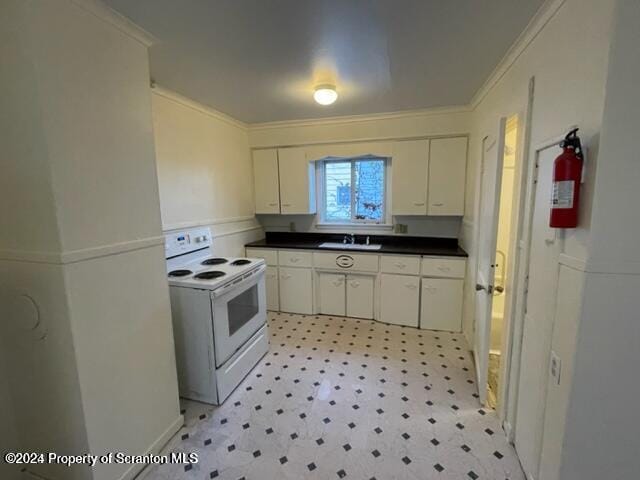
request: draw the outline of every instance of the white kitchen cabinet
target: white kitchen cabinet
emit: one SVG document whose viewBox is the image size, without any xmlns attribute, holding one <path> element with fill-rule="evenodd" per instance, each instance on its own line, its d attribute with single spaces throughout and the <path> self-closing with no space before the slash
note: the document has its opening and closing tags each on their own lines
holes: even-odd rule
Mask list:
<svg viewBox="0 0 640 480">
<path fill-rule="evenodd" d="M 279 292 L 278 267 L 268 266 L 267 265 L 265 275 L 265 284 L 266 292 L 267 310 L 278 311 L 280 310 L 279 299 Z"/>
<path fill-rule="evenodd" d="M 311 214 L 316 213 L 315 186 L 315 166 L 312 162 L 308 162 L 306 158 L 306 153 L 304 148 L 284 148 L 278 150 L 279 177 L 280 193 L 280 212 L 283 214 Z"/>
<path fill-rule="evenodd" d="M 319 313 L 329 315 L 344 316 L 346 311 L 346 300 L 345 275 L 332 273 L 320 272 L 318 275 L 318 291 Z"/>
<path fill-rule="evenodd" d="M 422 278 L 421 298 L 420 329 L 442 330 L 458 332 L 461 331 L 462 308 L 463 294 L 463 279 L 435 278 Z"/>
<path fill-rule="evenodd" d="M 309 314 L 313 313 L 313 287 L 312 270 L 309 268 L 279 267 L 279 274 L 280 311 L 291 313 Z"/>
<path fill-rule="evenodd" d="M 246 257 L 251 258 L 260 258 L 265 260 L 266 265 L 271 266 L 278 266 L 278 251 L 261 248 L 246 248 Z"/>
<path fill-rule="evenodd" d="M 374 316 L 374 289 L 375 277 L 362 275 L 346 275 L 346 315 L 350 317 L 372 319 Z"/>
<path fill-rule="evenodd" d="M 419 311 L 420 277 L 390 274 L 380 274 L 380 320 L 386 323 L 417 327 L 419 319 Z"/>
<path fill-rule="evenodd" d="M 280 191 L 279 180 L 278 153 L 277 149 L 266 149 L 264 150 L 254 150 L 253 155 L 254 183 L 255 199 L 255 210 L 257 214 L 280 214 Z"/>
<path fill-rule="evenodd" d="M 428 185 L 428 202 L 427 215 L 462 216 L 464 211 L 467 153 L 467 137 L 462 137 L 434 139 L 430 142 Z"/>
<path fill-rule="evenodd" d="M 429 154 L 429 140 L 414 140 L 410 141 L 394 141 L 391 165 L 392 173 L 392 215 L 427 215 L 427 197 Z"/>
</svg>

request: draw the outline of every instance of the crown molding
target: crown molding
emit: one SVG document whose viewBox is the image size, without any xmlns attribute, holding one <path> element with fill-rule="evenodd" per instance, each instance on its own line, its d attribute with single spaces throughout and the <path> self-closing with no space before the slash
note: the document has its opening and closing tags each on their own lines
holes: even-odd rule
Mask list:
<svg viewBox="0 0 640 480">
<path fill-rule="evenodd" d="M 566 0 L 546 0 L 533 17 L 494 69 L 485 82 L 475 94 L 469 104 L 470 110 L 475 110 L 481 102 L 491 90 L 502 78 L 548 23 L 556 14 Z"/>
<path fill-rule="evenodd" d="M 100 0 L 69 0 L 75 5 L 92 14 L 98 18 L 110 24 L 131 38 L 137 41 L 148 48 L 153 44 L 158 42 L 157 38 L 131 21 L 123 15 L 117 12 L 105 4 Z"/>
<path fill-rule="evenodd" d="M 152 82 L 151 88 L 151 92 L 165 98 L 197 111 L 211 117 L 247 131 L 251 126 L 230 116 L 182 95 L 174 91 L 158 85 Z"/>
<path fill-rule="evenodd" d="M 328 125 L 336 125 L 383 120 L 411 118 L 471 112 L 469 106 L 463 105 L 458 106 L 439 107 L 383 113 L 371 114 L 364 114 L 345 116 L 339 116 L 311 119 L 291 120 L 257 123 L 248 124 L 251 131 L 256 131 L 292 127 Z"/>
</svg>

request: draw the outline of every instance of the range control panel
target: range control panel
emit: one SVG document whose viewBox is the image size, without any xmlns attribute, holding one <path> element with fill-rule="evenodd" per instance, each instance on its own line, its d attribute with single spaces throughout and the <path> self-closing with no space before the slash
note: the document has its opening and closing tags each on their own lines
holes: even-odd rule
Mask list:
<svg viewBox="0 0 640 480">
<path fill-rule="evenodd" d="M 176 232 L 165 235 L 165 258 L 169 258 L 188 253 L 208 247 L 212 244 L 212 236 L 209 227 L 200 227 L 178 232 Z"/>
</svg>

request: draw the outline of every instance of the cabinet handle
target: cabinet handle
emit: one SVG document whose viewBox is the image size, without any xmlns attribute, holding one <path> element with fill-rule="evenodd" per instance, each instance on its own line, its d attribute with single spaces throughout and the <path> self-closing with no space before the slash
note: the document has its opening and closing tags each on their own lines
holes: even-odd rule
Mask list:
<svg viewBox="0 0 640 480">
<path fill-rule="evenodd" d="M 352 288 L 356 288 L 360 286 L 360 283 L 356 281 L 352 281 L 351 283 L 350 281 L 350 285 Z"/>
<path fill-rule="evenodd" d="M 274 274 L 271 274 L 267 275 L 267 278 L 274 279 L 272 278 L 276 278 L 276 275 Z"/>
<path fill-rule="evenodd" d="M 404 285 L 406 286 L 405 287 L 413 290 L 417 288 L 418 287 L 414 284 L 408 283 Z"/>
<path fill-rule="evenodd" d="M 282 206 L 285 207 L 289 207 L 292 205 L 287 203 L 282 203 Z"/>
<path fill-rule="evenodd" d="M 424 290 L 428 291 L 430 293 L 436 293 L 437 291 L 437 287 L 436 287 L 425 285 L 424 288 Z"/>
<path fill-rule="evenodd" d="M 398 263 L 395 263 L 395 266 L 400 269 L 404 269 L 406 266 L 406 264 L 400 262 L 396 262 Z"/>
<path fill-rule="evenodd" d="M 443 206 L 445 204 L 441 203 L 433 203 L 432 206 L 439 207 Z"/>
<path fill-rule="evenodd" d="M 269 203 L 269 206 L 276 206 L 279 204 L 275 203 Z"/>
<path fill-rule="evenodd" d="M 414 202 L 414 206 L 423 206 L 426 204 L 423 202 Z"/>
<path fill-rule="evenodd" d="M 283 274 L 285 275 L 281 275 L 281 279 L 286 280 L 292 277 L 291 276 L 290 274 Z"/>
<path fill-rule="evenodd" d="M 297 263 L 300 259 L 301 258 L 295 257 L 290 257 L 289 261 L 292 263 Z"/>
<path fill-rule="evenodd" d="M 338 280 L 339 281 L 334 281 L 333 284 L 334 286 L 338 287 L 342 285 L 342 281 Z"/>
<path fill-rule="evenodd" d="M 448 272 L 450 271 L 450 267 L 440 266 L 439 265 L 438 270 L 439 270 L 443 272 Z"/>
</svg>

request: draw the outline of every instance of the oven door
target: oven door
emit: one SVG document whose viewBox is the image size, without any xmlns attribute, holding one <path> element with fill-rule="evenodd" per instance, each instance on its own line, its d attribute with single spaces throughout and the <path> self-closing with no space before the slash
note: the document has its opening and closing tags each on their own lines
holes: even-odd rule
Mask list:
<svg viewBox="0 0 640 480">
<path fill-rule="evenodd" d="M 264 275 L 267 267 L 263 265 L 248 273 L 233 283 L 211 293 L 213 317 L 214 337 L 216 368 L 220 367 L 237 351 L 266 323 L 266 296 Z"/>
</svg>

